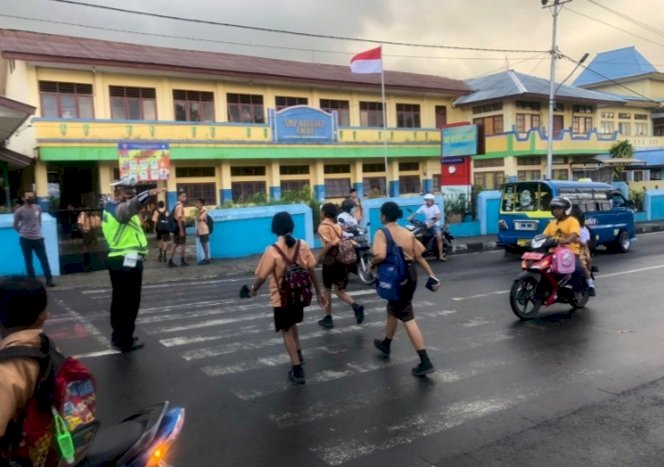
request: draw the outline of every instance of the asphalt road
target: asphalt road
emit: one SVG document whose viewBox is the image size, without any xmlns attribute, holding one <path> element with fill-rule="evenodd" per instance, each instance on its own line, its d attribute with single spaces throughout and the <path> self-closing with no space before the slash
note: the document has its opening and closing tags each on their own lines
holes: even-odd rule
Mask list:
<svg viewBox="0 0 664 467">
<path fill-rule="evenodd" d="M 398 330 L 389 361 L 379 356 L 372 346 L 373 337 L 383 337 L 384 302 L 355 278 L 350 290 L 367 309 L 366 323 L 356 326 L 351 309 L 334 301 L 336 327 L 328 332 L 315 323 L 322 313 L 315 306 L 308 309 L 300 329 L 307 385 L 294 388 L 287 379 L 289 364 L 280 335 L 273 332 L 272 315 L 266 295 L 250 300 L 238 299 L 238 288 L 251 279 L 243 277 L 145 285 L 137 332 L 148 342 L 145 349 L 125 356 L 108 351 L 110 288 L 49 291 L 51 318 L 47 330 L 67 353 L 80 355 L 98 377 L 99 417 L 108 424 L 163 398 L 187 407 L 187 422 L 170 460 L 176 466 L 302 466 L 597 465 L 661 465 L 664 455 L 664 323 L 662 308 L 664 276 L 664 233 L 641 235 L 629 254 L 596 254 L 598 295 L 584 309 L 571 314 L 565 305 L 554 305 L 535 321 L 521 322 L 509 311 L 508 290 L 520 264 L 497 251 L 455 256 L 447 263 L 433 265 L 444 285 L 434 294 L 420 286 L 415 297 L 416 316 L 437 371 L 426 378 L 414 378 L 409 371 L 418 361 L 403 329 Z"/>
</svg>

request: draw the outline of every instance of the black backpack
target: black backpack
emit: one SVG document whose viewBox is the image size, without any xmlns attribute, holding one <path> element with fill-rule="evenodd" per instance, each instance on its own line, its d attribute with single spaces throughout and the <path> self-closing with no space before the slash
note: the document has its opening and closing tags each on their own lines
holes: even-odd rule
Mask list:
<svg viewBox="0 0 664 467">
<path fill-rule="evenodd" d="M 168 231 L 169 229 L 169 215 L 167 210 L 162 211 L 164 212 L 159 211 L 157 222 L 155 227 L 157 231 Z"/>
<path fill-rule="evenodd" d="M 209 234 L 212 234 L 214 230 L 214 221 L 210 216 L 209 214 L 206 214 L 205 221 L 207 225 L 209 232 Z"/>
<path fill-rule="evenodd" d="M 312 280 L 308 270 L 297 264 L 297 260 L 299 252 L 300 242 L 298 239 L 292 259 L 288 259 L 284 252 L 275 244 L 271 246 L 283 257 L 286 262 L 287 267 L 280 284 L 274 272 L 278 286 L 281 299 L 281 306 L 285 308 L 295 308 L 306 307 L 311 304 L 312 296 Z"/>
<path fill-rule="evenodd" d="M 168 224 L 166 230 L 169 232 L 173 233 L 177 232 L 179 228 L 179 224 L 175 218 L 175 210 L 180 203 L 177 203 L 173 209 L 171 211 L 168 217 Z"/>
</svg>

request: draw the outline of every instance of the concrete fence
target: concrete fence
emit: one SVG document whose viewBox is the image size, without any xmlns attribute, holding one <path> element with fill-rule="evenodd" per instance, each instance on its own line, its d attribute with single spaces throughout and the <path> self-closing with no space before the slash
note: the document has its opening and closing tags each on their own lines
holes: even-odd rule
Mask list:
<svg viewBox="0 0 664 467">
<path fill-rule="evenodd" d="M 20 245 L 18 232 L 13 227 L 14 214 L 0 214 L 0 275 L 22 275 L 26 274 L 25 263 Z M 53 276 L 60 276 L 59 250 L 56 219 L 48 214 L 42 213 L 42 234 L 44 238 L 48 260 Z M 33 253 L 33 264 L 37 275 L 42 275 L 43 273 L 40 262 Z"/>
</svg>

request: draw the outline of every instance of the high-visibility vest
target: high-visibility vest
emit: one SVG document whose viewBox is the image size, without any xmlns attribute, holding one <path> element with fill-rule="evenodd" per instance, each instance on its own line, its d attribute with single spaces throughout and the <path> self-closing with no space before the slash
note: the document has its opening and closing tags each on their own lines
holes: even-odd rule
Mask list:
<svg viewBox="0 0 664 467">
<path fill-rule="evenodd" d="M 123 256 L 133 251 L 137 252 L 141 255 L 147 255 L 148 249 L 148 242 L 144 232 L 138 215 L 132 216 L 129 222 L 125 224 L 119 222 L 114 215 L 117 204 L 112 202 L 107 204 L 103 212 L 102 230 L 109 247 L 108 257 L 116 257 Z"/>
</svg>

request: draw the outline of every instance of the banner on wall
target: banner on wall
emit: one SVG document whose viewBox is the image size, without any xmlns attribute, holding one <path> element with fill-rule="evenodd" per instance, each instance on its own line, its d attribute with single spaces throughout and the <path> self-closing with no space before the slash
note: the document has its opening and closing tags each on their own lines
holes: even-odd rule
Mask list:
<svg viewBox="0 0 664 467">
<path fill-rule="evenodd" d="M 170 147 L 168 143 L 119 143 L 118 145 L 120 176 L 124 177 L 128 175 L 132 175 L 136 176 L 139 182 L 166 180 L 169 178 L 170 170 Z"/>
<path fill-rule="evenodd" d="M 468 156 L 477 154 L 477 136 L 478 134 L 477 125 L 463 125 L 461 126 L 453 126 L 447 127 L 442 130 L 442 153 L 443 163 L 445 158 L 452 157 Z"/>
</svg>

